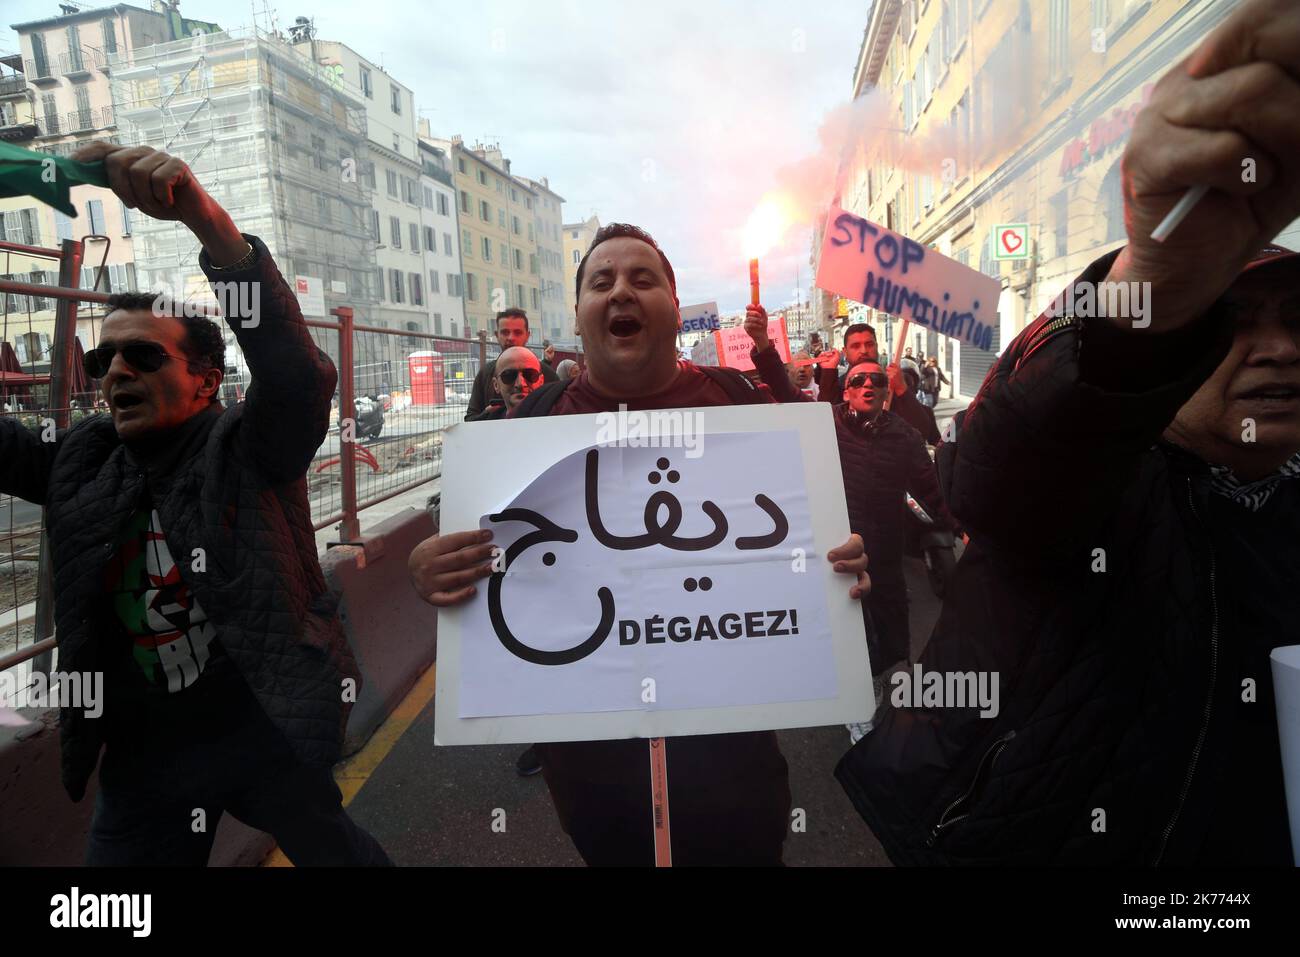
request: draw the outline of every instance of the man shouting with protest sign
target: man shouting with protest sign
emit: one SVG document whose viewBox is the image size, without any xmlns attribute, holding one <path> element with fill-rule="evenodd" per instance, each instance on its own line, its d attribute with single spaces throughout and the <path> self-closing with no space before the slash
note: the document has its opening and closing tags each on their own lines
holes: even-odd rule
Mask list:
<svg viewBox="0 0 1300 957">
<path fill-rule="evenodd" d="M 681 320 L 672 265 L 650 236 L 635 226 L 612 224 L 599 230 L 577 271 L 577 321 L 588 365 L 575 379 L 542 387 L 522 402 L 514 417 L 537 415 L 637 411 L 769 402 L 771 396 L 734 370 L 696 367 L 677 358 L 676 339 Z M 786 764 L 772 731 L 666 738 L 671 785 L 672 853 L 674 864 L 779 864 L 789 821 L 790 798 Z M 635 739 L 539 744 L 537 748 L 560 820 L 588 864 L 647 865 L 655 863 L 647 742 Z M 490 531 L 471 531 L 435 536 L 414 549 L 409 562 L 415 588 L 430 603 L 446 608 L 466 601 L 477 592 L 475 583 L 492 575 Z M 845 544 L 827 553 L 836 570 L 857 579 L 850 589 L 851 598 L 861 599 L 869 587 L 861 538 L 853 534 Z"/>
</svg>

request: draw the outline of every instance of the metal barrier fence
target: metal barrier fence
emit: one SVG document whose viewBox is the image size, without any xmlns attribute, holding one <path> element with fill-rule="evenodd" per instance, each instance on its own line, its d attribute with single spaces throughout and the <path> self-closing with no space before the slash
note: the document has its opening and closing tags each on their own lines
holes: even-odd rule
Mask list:
<svg viewBox="0 0 1300 957">
<path fill-rule="evenodd" d="M 351 308 L 341 307 L 330 320 L 307 319 L 315 343 L 332 358 L 340 374 L 327 434 L 308 471 L 307 484 L 315 530 L 336 526 L 341 542 L 358 538 L 360 510 L 416 488 L 441 476 L 441 431 L 464 419 L 472 384 L 482 364 L 500 352 L 481 332 L 475 341 L 357 324 Z M 58 251 L 0 241 L 0 253 L 7 257 L 1 276 L 14 276 L 10 258 L 56 260 L 59 264 L 58 286 L 0 278 L 0 415 L 16 418 L 31 429 L 66 428 L 87 416 L 109 414 L 94 382 L 79 374 L 81 352 L 97 346 L 109 294 L 78 288 L 83 243 L 66 239 Z M 49 672 L 54 641 L 52 579 L 41 507 L 0 493 L 0 672 L 16 666 Z M 245 363 L 237 348 L 227 350 L 227 372 L 222 388 L 225 404 L 241 401 L 250 383 Z"/>
</svg>

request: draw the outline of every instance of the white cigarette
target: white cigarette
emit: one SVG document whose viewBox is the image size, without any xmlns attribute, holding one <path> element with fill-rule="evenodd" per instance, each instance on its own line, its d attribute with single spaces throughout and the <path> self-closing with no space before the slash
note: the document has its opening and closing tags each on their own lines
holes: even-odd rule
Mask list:
<svg viewBox="0 0 1300 957">
<path fill-rule="evenodd" d="M 1200 185 L 1189 189 L 1151 234 L 1151 239 L 1158 242 L 1164 242 L 1196 205 L 1209 191 L 1210 186 Z"/>
</svg>

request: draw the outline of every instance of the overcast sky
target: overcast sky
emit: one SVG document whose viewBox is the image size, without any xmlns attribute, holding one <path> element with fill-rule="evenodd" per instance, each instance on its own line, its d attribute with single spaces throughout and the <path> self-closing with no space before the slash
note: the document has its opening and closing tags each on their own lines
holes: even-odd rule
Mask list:
<svg viewBox="0 0 1300 957">
<path fill-rule="evenodd" d="M 596 212 L 602 222 L 631 221 L 655 234 L 675 266 L 683 305 L 715 298 L 725 311 L 744 306 L 749 284 L 739 232 L 781 167 L 804 159 L 817 148 L 817 131 L 826 112 L 850 98 L 853 69 L 869 10 L 869 0 L 658 0 L 653 5 L 623 0 L 480 0 L 457 4 L 408 0 L 315 0 L 276 9 L 282 30 L 300 14 L 314 17 L 319 38 L 344 41 L 414 90 L 418 108 L 437 134 L 499 141 L 516 174 L 548 180 L 565 199 L 564 218 L 572 223 Z M 797 227 L 763 262 L 764 300 L 771 308 L 794 298 L 796 264 L 807 298 L 809 230 Z M 17 50 L 17 36 L 7 25 L 58 14 L 57 0 L 5 0 L 0 49 Z M 182 15 L 234 27 L 252 20 L 251 5 L 208 0 L 182 0 Z"/>
</svg>

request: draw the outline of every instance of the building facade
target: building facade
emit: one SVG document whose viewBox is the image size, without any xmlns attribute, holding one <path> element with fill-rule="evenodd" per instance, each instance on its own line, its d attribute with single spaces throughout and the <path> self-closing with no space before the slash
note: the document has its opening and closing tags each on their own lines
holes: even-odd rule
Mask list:
<svg viewBox="0 0 1300 957">
<path fill-rule="evenodd" d="M 594 214 L 585 221 L 562 225 L 564 274 L 564 289 L 566 312 L 570 315 L 575 315 L 576 303 L 576 280 L 578 267 L 601 225 L 597 215 Z"/>
<path fill-rule="evenodd" d="M 541 312 L 540 275 L 529 270 L 537 251 L 533 217 L 538 195 L 510 172 L 510 161 L 502 155 L 499 146 L 478 144 L 468 148 L 459 135 L 446 140 L 430 136 L 425 141 L 445 151 L 451 159 L 457 195 L 464 291 L 465 325 L 461 332 L 468 338 L 482 331 L 493 332 L 495 315 L 508 307 L 523 308 L 532 316 Z"/>
<path fill-rule="evenodd" d="M 0 139 L 54 155 L 67 156 L 93 140 L 119 141 L 110 83 L 111 70 L 118 59 L 136 49 L 217 27 L 213 24 L 179 20 L 172 5 L 159 3 L 154 10 L 124 4 L 81 11 L 10 25 L 19 37 L 20 53 L 4 58 L 0 77 Z M 107 188 L 76 185 L 69 197 L 78 214 L 75 218 L 25 197 L 0 198 L 1 234 L 6 241 L 56 249 L 64 239 L 84 240 L 80 286 L 106 292 L 121 292 L 136 289 L 134 238 L 138 218 Z M 11 296 L 6 302 L 10 315 L 21 315 L 25 331 L 13 343 L 21 362 L 45 365 L 52 336 L 55 299 Z M 59 263 L 50 259 L 9 255 L 6 276 L 57 285 Z M 78 335 L 89 345 L 89 332 Z"/>
<path fill-rule="evenodd" d="M 463 280 L 460 253 L 457 195 L 452 174 L 450 157 L 441 149 L 421 140 L 418 145 L 421 158 L 421 233 L 424 270 L 428 277 L 427 292 L 428 307 L 432 320 L 432 332 L 437 335 L 459 336 L 464 326 Z"/>
<path fill-rule="evenodd" d="M 562 231 L 563 222 L 562 207 L 565 200 L 551 189 L 548 178 L 544 177 L 539 181 L 524 178 L 520 180 L 534 192 L 533 222 L 530 228 L 535 239 L 537 279 L 541 306 L 538 326 L 548 339 L 560 349 L 573 349 L 576 343 L 573 312 L 565 309 L 564 282 L 565 278 Z"/>
<path fill-rule="evenodd" d="M 1135 117 L 1158 79 L 1193 48 L 1233 7 L 1227 0 L 980 0 L 877 0 L 870 15 L 854 76 L 853 96 L 885 96 L 895 137 L 865 136 L 843 171 L 840 205 L 1000 280 L 999 316 L 993 353 L 964 347 L 913 324 L 907 345 L 917 354 L 936 355 L 960 394 L 973 397 L 994 358 L 1087 264 L 1125 242 L 1119 162 Z M 993 226 L 1003 224 L 1029 225 L 1029 257 L 1012 261 L 994 259 Z M 861 304 L 852 304 L 847 321 L 871 321 L 892 351 L 898 322 Z M 835 314 L 832 298 L 819 291 L 813 303 L 818 318 Z M 899 137 L 924 146 L 901 158 L 896 146 Z M 821 228 L 814 235 L 814 265 L 821 242 Z M 1279 239 L 1284 243 L 1297 232 L 1294 225 Z"/>
<path fill-rule="evenodd" d="M 336 306 L 352 306 L 357 323 L 378 322 L 378 278 L 372 229 L 373 191 L 360 171 L 369 153 L 365 109 L 359 95 L 346 88 L 332 71 L 299 54 L 284 39 L 253 28 L 155 45 L 129 52 L 112 70 L 113 102 L 122 143 L 163 146 L 189 163 L 199 180 L 244 231 L 262 237 L 287 280 L 321 295 L 299 296 L 309 317 L 324 317 Z M 209 286 L 198 267 L 198 241 L 179 224 L 136 217 L 135 250 L 141 288 L 166 289 L 185 299 L 211 301 Z M 323 336 L 323 346 L 334 352 L 333 337 Z"/>
<path fill-rule="evenodd" d="M 375 290 L 379 298 L 372 315 L 373 324 L 383 327 L 433 333 L 432 312 L 429 305 L 428 274 L 423 261 L 421 162 L 413 91 L 343 43 L 315 38 L 310 23 L 300 26 L 292 49 L 323 68 L 322 75 L 362 104 L 365 111 L 366 153 L 357 170 L 374 201 L 369 213 L 369 230 L 375 246 Z"/>
</svg>

